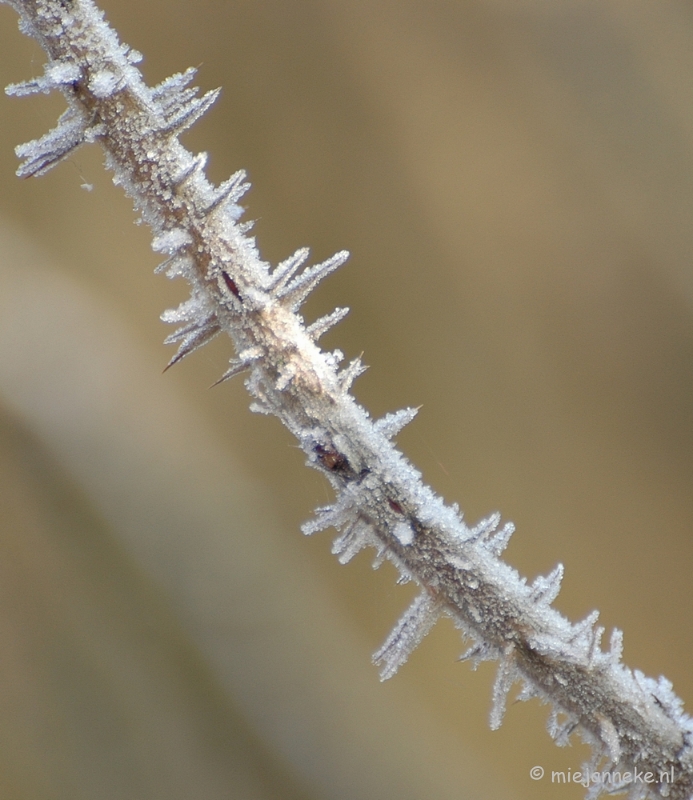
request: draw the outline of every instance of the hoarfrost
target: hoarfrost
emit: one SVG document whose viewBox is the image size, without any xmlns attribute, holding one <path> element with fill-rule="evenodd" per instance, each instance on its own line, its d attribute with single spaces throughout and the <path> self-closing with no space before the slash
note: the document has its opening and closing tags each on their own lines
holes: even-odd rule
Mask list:
<svg viewBox="0 0 693 800">
<path fill-rule="evenodd" d="M 537 577 L 531 587 L 531 599 L 539 604 L 547 606 L 551 605 L 560 592 L 564 569 L 562 564 L 558 564 L 554 570 L 546 577 L 541 576 Z"/>
<path fill-rule="evenodd" d="M 166 79 L 156 86 L 151 89 L 151 96 L 153 100 L 159 103 L 164 107 L 186 87 L 194 78 L 197 72 L 196 68 L 191 67 L 182 73 L 177 73 Z"/>
<path fill-rule="evenodd" d="M 336 309 L 332 312 L 320 318 L 306 328 L 306 332 L 316 343 L 321 336 L 338 323 L 349 313 L 349 308 L 343 307 Z"/>
<path fill-rule="evenodd" d="M 178 97 L 173 96 L 164 108 L 163 123 L 160 130 L 167 133 L 179 133 L 190 127 L 202 116 L 207 112 L 217 99 L 220 93 L 220 88 L 205 93 L 201 98 L 193 98 L 194 90 L 183 90 Z"/>
<path fill-rule="evenodd" d="M 350 526 L 356 519 L 358 515 L 358 501 L 356 493 L 348 488 L 343 490 L 333 505 L 316 509 L 317 517 L 302 524 L 301 529 L 305 535 L 310 535 L 330 527 L 341 528 Z"/>
<path fill-rule="evenodd" d="M 471 666 L 473 670 L 476 670 L 481 662 L 494 660 L 498 658 L 498 654 L 497 650 L 487 643 L 483 641 L 476 641 L 459 657 L 458 661 L 466 661 L 468 660 L 472 662 Z"/>
<path fill-rule="evenodd" d="M 338 379 L 340 387 L 344 392 L 348 392 L 355 379 L 366 371 L 367 367 L 362 362 L 360 357 L 357 357 L 343 370 L 339 374 Z"/>
<path fill-rule="evenodd" d="M 507 696 L 511 688 L 513 683 L 519 676 L 515 664 L 514 645 L 508 645 L 500 659 L 492 692 L 492 707 L 490 715 L 490 726 L 492 730 L 497 730 L 501 726 L 506 706 Z"/>
<path fill-rule="evenodd" d="M 168 363 L 164 371 L 167 370 L 185 357 L 213 339 L 221 330 L 215 316 L 211 316 L 198 323 L 193 323 L 180 329 L 165 339 L 164 344 L 171 344 L 180 341 L 181 343 L 177 352 Z"/>
<path fill-rule="evenodd" d="M 84 113 L 70 106 L 61 116 L 56 127 L 40 138 L 18 146 L 14 149 L 18 157 L 24 160 L 15 173 L 20 177 L 40 176 L 61 161 L 84 142 L 86 125 Z"/>
<path fill-rule="evenodd" d="M 377 547 L 380 544 L 373 534 L 371 526 L 360 518 L 345 527 L 345 529 L 333 542 L 332 549 L 332 553 L 338 557 L 338 561 L 342 564 L 347 564 L 356 555 L 362 550 L 371 546 Z"/>
<path fill-rule="evenodd" d="M 412 527 L 408 522 L 399 521 L 394 528 L 393 534 L 400 543 L 405 546 L 411 545 L 414 541 L 415 537 L 415 533 Z"/>
<path fill-rule="evenodd" d="M 419 408 L 405 408 L 395 412 L 389 413 L 380 419 L 374 422 L 374 426 L 377 432 L 383 434 L 387 439 L 391 439 L 396 435 L 418 415 Z"/>
<path fill-rule="evenodd" d="M 424 590 L 413 602 L 401 618 L 382 646 L 373 656 L 374 665 L 380 666 L 380 678 L 384 681 L 394 676 L 399 669 L 433 626 L 441 614 L 440 605 Z"/>
<path fill-rule="evenodd" d="M 250 369 L 252 362 L 239 359 L 230 359 L 229 363 L 230 365 L 228 369 L 223 373 L 221 377 L 210 386 L 210 389 Z"/>
<path fill-rule="evenodd" d="M 617 628 L 613 628 L 610 640 L 610 645 L 609 658 L 613 666 L 619 665 L 623 652 L 623 632 Z"/>
<path fill-rule="evenodd" d="M 47 93 L 61 86 L 71 84 L 79 80 L 81 73 L 79 66 L 72 61 L 56 60 L 47 64 L 44 69 L 44 75 L 25 82 L 9 85 L 5 90 L 6 94 L 12 96 L 26 96 L 37 93 Z"/>
<path fill-rule="evenodd" d="M 245 182 L 246 174 L 245 170 L 240 170 L 235 173 L 212 192 L 205 207 L 202 211 L 207 214 L 228 204 L 234 204 L 249 190 L 250 184 Z M 243 210 L 237 206 L 237 211 L 232 215 L 235 220 L 241 215 Z M 252 226 L 253 222 L 246 225 Z"/>
<path fill-rule="evenodd" d="M 163 232 L 155 237 L 152 242 L 151 247 L 155 252 L 173 254 L 185 247 L 189 246 L 193 241 L 189 232 L 182 228 L 175 228 Z"/>
<path fill-rule="evenodd" d="M 597 718 L 599 725 L 601 739 L 604 744 L 611 763 L 616 764 L 619 762 L 621 755 L 621 747 L 617 731 L 612 721 L 606 716 L 599 714 Z"/>
<path fill-rule="evenodd" d="M 271 282 L 269 288 L 276 291 L 281 290 L 306 260 L 309 256 L 310 252 L 309 248 L 300 248 L 288 258 L 278 264 L 271 276 Z"/>
<path fill-rule="evenodd" d="M 89 89 L 98 99 L 103 99 L 113 94 L 122 84 L 122 77 L 107 68 L 98 71 L 91 76 L 89 80 Z"/>
<path fill-rule="evenodd" d="M 494 555 L 499 558 L 507 546 L 511 537 L 515 530 L 514 522 L 507 522 L 502 529 L 493 535 L 482 541 L 483 545 Z"/>
<path fill-rule="evenodd" d="M 340 251 L 325 261 L 306 270 L 287 284 L 276 288 L 276 297 L 282 301 L 287 308 L 296 312 L 311 292 L 324 278 L 345 263 L 349 256 L 348 251 Z"/>
<path fill-rule="evenodd" d="M 574 732 L 578 725 L 577 718 L 554 705 L 549 715 L 547 722 L 547 731 L 557 746 L 564 747 L 570 745 L 570 736 Z M 558 719 L 562 715 L 564 719 Z"/>
</svg>

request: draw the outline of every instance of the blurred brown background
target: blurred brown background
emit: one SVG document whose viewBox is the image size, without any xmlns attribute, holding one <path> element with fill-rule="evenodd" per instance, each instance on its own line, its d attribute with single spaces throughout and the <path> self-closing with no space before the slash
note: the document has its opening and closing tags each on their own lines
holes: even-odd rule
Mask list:
<svg viewBox="0 0 693 800">
<path fill-rule="evenodd" d="M 103 6 L 122 39 L 146 54 L 142 68 L 149 83 L 196 64 L 203 89 L 224 86 L 219 105 L 184 138 L 190 149 L 210 151 L 210 176 L 218 181 L 244 166 L 255 186 L 246 199 L 262 254 L 273 262 L 308 244 L 318 260 L 346 246 L 353 257 L 306 305 L 307 320 L 345 304 L 353 312 L 325 341 L 372 365 L 354 391 L 373 414 L 421 403 L 419 419 L 399 437 L 401 446 L 445 499 L 459 502 L 471 524 L 497 508 L 519 526 L 506 558 L 530 579 L 563 560 L 567 573 L 557 606 L 574 620 L 599 607 L 603 625 L 625 629 L 625 662 L 652 675 L 665 674 L 691 709 L 693 683 L 693 9 L 684 1 L 380 0 L 107 1 Z M 46 132 L 64 105 L 60 98 L 9 99 L 0 97 L 0 399 L 0 797 L 12 800 L 291 798 L 578 798 L 584 790 L 529 780 L 529 768 L 578 769 L 588 752 L 580 743 L 559 751 L 543 730 L 547 709 L 536 703 L 510 706 L 502 730 L 488 731 L 492 666 L 474 672 L 454 660 L 464 647 L 450 624 L 441 622 L 394 681 L 381 685 L 368 659 L 407 604 L 411 587 L 395 588 L 391 567 L 372 574 L 368 553 L 342 569 L 329 553 L 329 537 L 302 538 L 297 526 L 331 495 L 275 421 L 249 414 L 241 379 L 208 392 L 232 352 L 218 341 L 165 375 L 160 372 L 170 355 L 159 313 L 184 298 L 185 288 L 151 274 L 157 260 L 126 199 L 112 185 L 96 148 L 83 149 L 43 179 L 18 181 L 13 146 Z M 16 28 L 14 11 L 0 8 L 0 65 L 4 84 L 39 74 L 44 56 Z"/>
</svg>

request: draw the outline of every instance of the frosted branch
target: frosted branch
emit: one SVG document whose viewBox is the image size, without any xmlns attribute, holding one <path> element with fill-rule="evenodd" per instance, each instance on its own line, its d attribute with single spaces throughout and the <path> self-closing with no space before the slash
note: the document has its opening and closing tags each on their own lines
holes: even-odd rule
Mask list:
<svg viewBox="0 0 693 800">
<path fill-rule="evenodd" d="M 320 351 L 317 339 L 347 313 L 341 308 L 306 327 L 298 311 L 311 291 L 348 258 L 343 251 L 319 265 L 304 267 L 309 251 L 301 249 L 272 270 L 260 257 L 237 202 L 247 188 L 242 171 L 215 188 L 204 175 L 205 154 L 191 155 L 176 136 L 196 121 L 216 101 L 217 91 L 199 97 L 190 85 L 194 69 L 173 76 L 154 88 L 147 87 L 135 65 L 141 56 L 120 43 L 90 0 L 9 0 L 20 15 L 22 30 L 40 43 L 50 58 L 42 76 L 7 89 L 16 96 L 59 89 L 69 105 L 50 134 L 18 148 L 21 176 L 40 175 L 85 142 L 96 141 L 105 149 L 107 165 L 153 231 L 153 248 L 167 257 L 160 267 L 169 277 L 184 277 L 191 286 L 191 298 L 163 318 L 180 326 L 166 341 L 179 344 L 172 365 L 223 331 L 231 338 L 237 354 L 220 382 L 246 370 L 252 410 L 276 415 L 296 437 L 310 465 L 325 474 L 337 499 L 303 527 L 307 534 L 332 526 L 341 531 L 332 549 L 344 563 L 363 547 L 375 546 L 378 562 L 387 557 L 399 568 L 402 581 L 415 580 L 422 592 L 376 655 L 385 679 L 398 669 L 440 614 L 448 615 L 475 644 L 466 656 L 474 660 L 501 659 L 493 692 L 492 727 L 501 723 L 507 694 L 516 680 L 523 686 L 521 699 L 537 696 L 553 705 L 548 727 L 557 744 L 566 744 L 575 729 L 593 745 L 595 766 L 604 761 L 621 769 L 675 777 L 672 783 L 660 778 L 646 788 L 650 795 L 684 799 L 693 796 L 693 722 L 664 678 L 655 681 L 621 664 L 621 633 L 613 632 L 609 653 L 599 648 L 603 629 L 596 625 L 596 613 L 575 625 L 551 607 L 561 585 L 562 566 L 530 585 L 499 557 L 514 529 L 495 515 L 470 529 L 455 506 L 449 508 L 420 480 L 420 476 L 390 441 L 417 412 L 407 408 L 374 422 L 349 393 L 350 384 L 364 368 L 358 358 L 340 371 L 341 354 Z"/>
</svg>

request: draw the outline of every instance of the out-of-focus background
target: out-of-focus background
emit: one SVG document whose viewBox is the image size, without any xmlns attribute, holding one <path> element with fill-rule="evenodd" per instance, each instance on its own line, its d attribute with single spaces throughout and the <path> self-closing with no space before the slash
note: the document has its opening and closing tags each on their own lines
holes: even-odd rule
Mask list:
<svg viewBox="0 0 693 800">
<path fill-rule="evenodd" d="M 319 260 L 346 246 L 353 257 L 306 305 L 306 320 L 346 304 L 353 312 L 325 341 L 372 365 L 354 391 L 375 416 L 410 404 L 424 407 L 398 441 L 444 498 L 459 502 L 471 524 L 498 508 L 518 525 L 506 558 L 530 579 L 564 561 L 567 576 L 556 606 L 574 620 L 599 607 L 604 626 L 624 628 L 626 663 L 670 680 L 691 709 L 693 697 L 693 11 L 687 2 L 551 0 L 254 0 L 106 0 L 105 11 L 125 42 L 146 54 L 142 69 L 151 83 L 196 64 L 203 89 L 224 86 L 218 106 L 183 139 L 191 149 L 210 151 L 210 176 L 219 181 L 243 166 L 255 185 L 246 200 L 263 256 L 275 263 L 306 244 Z M 219 340 L 162 376 L 170 354 L 159 314 L 185 297 L 185 287 L 156 276 L 148 234 L 102 168 L 99 149 L 86 147 L 42 179 L 16 180 L 13 146 L 45 133 L 63 108 L 62 98 L 1 99 L 0 113 L 0 797 L 9 800 L 345 799 L 578 798 L 584 789 L 529 780 L 530 767 L 577 770 L 588 753 L 576 736 L 572 748 L 557 750 L 543 730 L 548 709 L 535 702 L 510 706 L 500 732 L 487 729 L 493 666 L 472 670 L 455 660 L 465 647 L 450 623 L 440 623 L 396 678 L 381 686 L 369 658 L 405 607 L 412 588 L 395 586 L 391 567 L 372 573 L 369 553 L 342 569 L 329 553 L 329 534 L 304 539 L 298 525 L 331 496 L 276 421 L 250 414 L 242 379 L 208 390 L 231 356 L 230 344 Z M 5 84 L 40 74 L 44 55 L 16 30 L 16 14 L 0 7 L 0 74 Z"/>
</svg>

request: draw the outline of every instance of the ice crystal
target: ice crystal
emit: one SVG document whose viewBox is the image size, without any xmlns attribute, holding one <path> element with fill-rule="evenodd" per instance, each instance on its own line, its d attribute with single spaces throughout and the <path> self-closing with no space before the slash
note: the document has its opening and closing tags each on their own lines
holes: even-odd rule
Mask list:
<svg viewBox="0 0 693 800">
<path fill-rule="evenodd" d="M 343 319 L 349 312 L 349 308 L 344 307 L 336 309 L 332 312 L 320 318 L 306 328 L 306 332 L 316 343 L 323 334 L 324 334 Z"/>
<path fill-rule="evenodd" d="M 299 308 L 314 288 L 326 277 L 346 262 L 349 256 L 348 251 L 340 251 L 325 261 L 306 270 L 288 283 L 284 281 L 275 288 L 274 294 L 288 308 L 295 311 Z"/>
<path fill-rule="evenodd" d="M 508 645 L 501 656 L 497 671 L 492 693 L 492 706 L 490 716 L 490 726 L 492 730 L 497 730 L 501 725 L 505 712 L 507 697 L 512 685 L 519 676 L 516 669 L 514 648 L 513 645 Z"/>
<path fill-rule="evenodd" d="M 71 153 L 85 141 L 87 127 L 85 114 L 79 110 L 71 107 L 67 109 L 59 119 L 57 126 L 42 137 L 16 147 L 15 151 L 18 157 L 24 160 L 15 173 L 20 177 L 40 176 L 45 173 Z"/>
<path fill-rule="evenodd" d="M 394 676 L 400 667 L 407 661 L 409 656 L 434 625 L 441 613 L 438 603 L 425 592 L 422 592 L 412 603 L 395 627 L 382 646 L 373 656 L 373 663 L 380 667 L 380 674 L 381 680 L 386 680 Z"/>
<path fill-rule="evenodd" d="M 407 546 L 412 544 L 415 538 L 415 533 L 409 522 L 400 521 L 395 526 L 393 530 L 393 534 L 395 537 L 402 545 Z"/>
<path fill-rule="evenodd" d="M 392 439 L 407 425 L 415 418 L 419 410 L 418 408 L 405 408 L 393 413 L 389 413 L 375 422 L 375 430 L 380 433 L 388 439 Z"/>
<path fill-rule="evenodd" d="M 24 82 L 10 85 L 5 89 L 7 95 L 26 96 L 37 93 L 48 93 L 59 87 L 76 82 L 80 77 L 81 71 L 78 65 L 71 61 L 55 61 L 47 63 L 43 76 Z"/>
<path fill-rule="evenodd" d="M 558 595 L 560 591 L 564 571 L 563 564 L 558 564 L 554 570 L 546 577 L 539 576 L 535 580 L 531 587 L 531 596 L 534 601 L 547 606 L 551 605 Z"/>
</svg>

